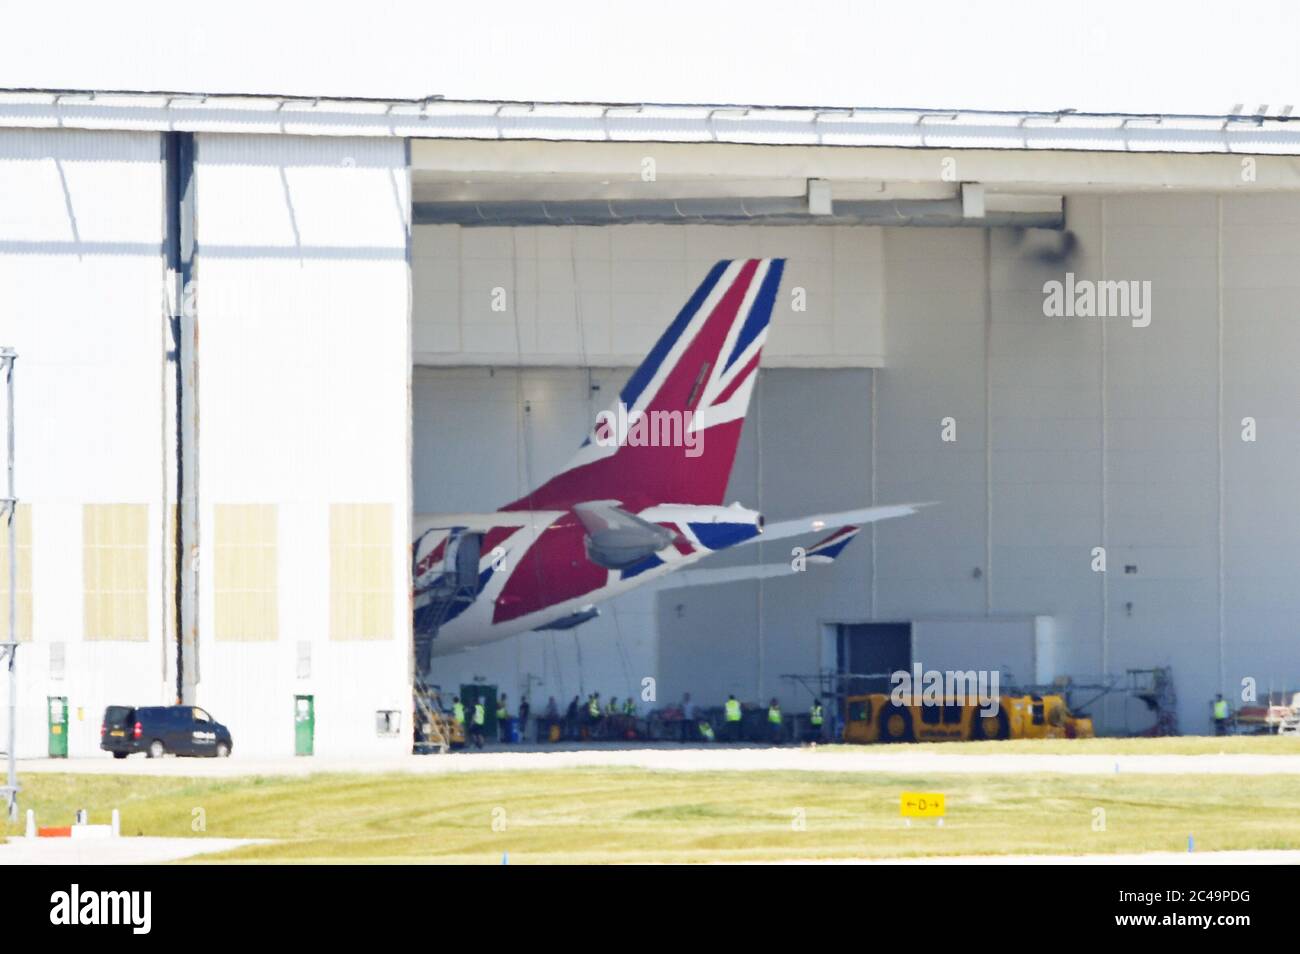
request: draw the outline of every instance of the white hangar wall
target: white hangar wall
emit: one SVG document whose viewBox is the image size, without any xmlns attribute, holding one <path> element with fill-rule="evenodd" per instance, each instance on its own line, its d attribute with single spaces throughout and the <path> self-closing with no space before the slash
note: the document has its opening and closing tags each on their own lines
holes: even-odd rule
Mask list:
<svg viewBox="0 0 1300 954">
<path fill-rule="evenodd" d="M 1300 248 L 1300 199 L 1281 193 L 1253 196 L 1141 195 L 1069 198 L 1067 217 L 1079 243 L 1070 259 L 1052 264 L 1033 259 L 1009 232 L 968 229 L 704 229 L 686 226 L 586 229 L 415 229 L 416 356 L 430 364 L 497 364 L 491 422 L 457 376 L 489 381 L 490 370 L 423 368 L 417 372 L 415 481 L 417 510 L 494 507 L 524 487 L 521 429 L 512 332 L 486 332 L 487 346 L 458 352 L 487 281 L 512 267 L 533 275 L 535 249 L 555 248 L 572 284 L 571 248 L 636 248 L 636 261 L 695 261 L 680 250 L 707 244 L 706 256 L 789 253 L 794 275 L 805 257 L 833 261 L 831 285 L 848 280 L 870 286 L 860 307 L 846 287 L 835 315 L 876 316 L 883 367 L 872 371 L 874 344 L 846 357 L 776 315 L 765 365 L 858 365 L 860 372 L 795 369 L 763 373 L 729 493 L 776 515 L 873 499 L 939 501 L 939 506 L 876 528 L 874 562 L 868 533 L 823 575 L 629 597 L 621 602 L 617 632 L 606 619 L 579 629 L 589 688 L 612 688 L 644 661 L 665 685 L 690 684 L 702 703 L 731 691 L 756 701 L 786 690 L 780 674 L 827 667 L 826 622 L 931 620 L 970 653 L 960 620 L 1050 618 L 1040 656 L 1081 682 L 1133 668 L 1172 665 L 1184 732 L 1208 731 L 1208 701 L 1252 677 L 1262 691 L 1300 682 L 1294 621 L 1300 613 L 1299 520 L 1293 489 L 1300 481 L 1300 383 L 1291 360 L 1300 342 L 1292 307 L 1300 279 L 1292 265 Z M 1043 317 L 1043 282 L 1074 276 L 1152 282 L 1151 326 L 1118 319 Z M 530 424 L 529 453 L 539 470 L 562 465 L 587 418 L 604 400 L 588 400 L 585 373 L 545 372 L 566 398 L 546 429 Z M 629 309 L 608 305 L 609 323 L 588 324 L 587 354 L 622 358 L 623 370 L 594 377 L 608 395 L 640 354 L 623 355 L 619 329 L 640 347 L 652 338 L 647 302 Z M 454 673 L 521 685 L 541 664 L 527 657 L 526 636 L 453 659 Z M 576 330 L 572 292 L 542 307 L 533 285 L 518 281 L 520 315 L 546 314 Z M 454 461 L 479 452 L 485 432 L 503 436 L 489 451 L 494 477 L 430 463 L 439 447 Z M 615 287 L 578 252 L 580 300 Z M 1101 714 L 1110 729 L 1143 727 L 1143 713 L 1114 700 Z M 660 328 L 680 303 L 687 279 L 663 274 L 674 290 L 657 303 Z M 1107 573 L 1092 572 L 1092 547 L 1107 546 Z M 940 420 L 955 418 L 957 441 L 940 441 Z M 1241 441 L 1243 417 L 1258 421 L 1258 440 Z M 631 667 L 622 660 L 633 641 L 640 647 Z M 569 342 L 556 364 L 584 349 Z"/>
<path fill-rule="evenodd" d="M 462 228 L 455 226 L 421 226 L 414 230 L 413 263 L 418 290 L 414 308 L 414 358 L 418 365 L 539 365 L 635 368 L 714 263 L 723 258 L 786 256 L 781 322 L 773 322 L 764 355 L 765 366 L 878 367 L 882 358 L 882 230 L 844 227 L 748 227 L 647 225 L 600 228 Z M 518 296 L 518 313 L 509 308 L 512 294 Z M 804 289 L 800 302 L 791 294 L 795 288 Z M 503 306 L 495 290 L 507 292 Z"/>
<path fill-rule="evenodd" d="M 1055 617 L 1057 669 L 1081 679 L 1156 665 L 1172 665 L 1183 731 L 1207 732 L 1209 703 L 1218 690 L 1235 697 L 1243 678 L 1254 678 L 1262 690 L 1293 685 L 1300 676 L 1294 621 L 1299 610 L 1294 489 L 1300 474 L 1295 408 L 1300 386 L 1291 368 L 1298 338 L 1292 308 L 1298 281 L 1292 263 L 1300 245 L 1300 199 L 1274 194 L 1247 197 L 1121 196 L 1069 200 L 1069 224 L 1079 237 L 1078 251 L 1069 261 L 1047 266 L 1026 258 L 1007 233 L 951 232 L 891 231 L 886 240 L 888 359 L 878 381 L 877 483 L 882 499 L 904 496 L 944 502 L 912 519 L 915 533 L 882 532 L 877 550 L 878 612 L 888 619 L 924 614 L 1040 614 Z M 1068 271 L 1080 279 L 1132 279 L 1152 282 L 1152 320 L 1144 329 L 1122 319 L 1045 319 L 1042 284 Z M 1102 544 L 1109 550 L 1106 574 L 1091 571 L 1091 549 Z M 939 420 L 956 418 L 958 441 L 939 442 Z M 1259 420 L 1259 441 L 1242 442 L 1242 418 Z M 1104 714 L 1112 728 L 1126 723 L 1118 700 Z"/>
<path fill-rule="evenodd" d="M 333 756 L 409 752 L 411 736 L 409 555 L 410 513 L 409 191 L 404 142 L 384 140 L 203 135 L 197 145 L 201 547 L 199 699 L 229 724 L 239 752 L 282 755 L 294 752 L 295 696 L 314 696 L 316 754 Z M 228 620 L 218 618 L 218 592 L 262 586 L 272 597 L 247 603 Z M 222 562 L 224 545 L 237 548 L 232 561 L 257 560 L 248 550 L 265 547 L 257 572 L 241 579 Z M 375 717 L 378 711 L 400 712 L 398 732 L 380 737 Z M 339 606 L 339 586 L 354 590 L 349 606 Z"/>
<path fill-rule="evenodd" d="M 161 443 L 164 333 L 162 298 L 162 168 L 159 136 L 146 133 L 0 130 L 0 342 L 16 347 L 16 451 L 21 543 L 25 521 L 31 542 L 30 554 L 19 554 L 19 569 L 30 572 L 30 633 L 19 618 L 19 699 L 17 752 L 21 756 L 43 755 L 47 749 L 46 697 L 67 697 L 70 706 L 69 749 L 73 755 L 96 751 L 103 706 L 126 698 L 150 705 L 171 700 L 164 642 L 166 601 L 163 589 L 164 475 Z M 85 552 L 87 507 L 116 507 L 121 535 L 117 565 L 127 570 L 116 590 L 122 612 L 88 626 L 84 594 L 96 557 Z M 0 704 L 7 706 L 8 679 L 0 679 Z"/>
<path fill-rule="evenodd" d="M 211 135 L 197 139 L 199 383 L 200 613 L 197 702 L 231 727 L 237 754 L 291 754 L 295 745 L 295 695 L 314 696 L 316 753 L 359 756 L 410 750 L 410 403 L 409 190 L 404 142 Z M 30 640 L 20 648 L 20 756 L 47 752 L 46 697 L 68 699 L 70 755 L 96 755 L 104 706 L 170 704 L 174 699 L 171 424 L 166 409 L 170 381 L 163 250 L 164 192 L 161 140 L 157 133 L 3 131 L 0 139 L 0 340 L 19 349 L 17 388 L 20 600 L 30 606 Z M 398 712 L 392 732 L 379 733 L 378 712 Z"/>
</svg>

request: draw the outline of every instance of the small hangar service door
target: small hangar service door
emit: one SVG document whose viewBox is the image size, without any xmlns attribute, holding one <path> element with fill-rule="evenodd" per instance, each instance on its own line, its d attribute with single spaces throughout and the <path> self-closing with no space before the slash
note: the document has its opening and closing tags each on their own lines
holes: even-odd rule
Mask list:
<svg viewBox="0 0 1300 954">
<path fill-rule="evenodd" d="M 294 721 L 295 731 L 295 756 L 312 756 L 314 751 L 314 697 L 310 695 L 297 695 L 295 699 Z"/>
</svg>

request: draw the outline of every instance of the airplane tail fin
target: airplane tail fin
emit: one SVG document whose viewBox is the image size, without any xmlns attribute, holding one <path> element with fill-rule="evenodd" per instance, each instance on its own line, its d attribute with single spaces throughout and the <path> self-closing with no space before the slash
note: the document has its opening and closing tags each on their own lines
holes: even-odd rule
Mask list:
<svg viewBox="0 0 1300 954">
<path fill-rule="evenodd" d="M 818 541 L 806 549 L 806 558 L 809 562 L 829 564 L 833 562 L 862 530 L 862 525 L 850 525 L 839 528 L 826 537 Z"/>
<path fill-rule="evenodd" d="M 784 267 L 784 259 L 720 260 L 709 272 L 623 388 L 614 406 L 602 412 L 568 468 L 507 509 L 567 509 L 579 501 L 618 500 L 708 505 L 722 504 Z"/>
</svg>

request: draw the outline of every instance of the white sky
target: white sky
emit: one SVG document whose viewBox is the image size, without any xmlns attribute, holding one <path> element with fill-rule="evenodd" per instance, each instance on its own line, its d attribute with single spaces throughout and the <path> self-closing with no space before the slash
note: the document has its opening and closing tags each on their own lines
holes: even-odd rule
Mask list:
<svg viewBox="0 0 1300 954">
<path fill-rule="evenodd" d="M 1225 113 L 1234 105 L 1300 104 L 1300 4 L 1283 0 L 1211 3 L 1140 0 L 894 0 L 886 2 L 835 0 L 735 0 L 726 4 L 697 0 L 484 0 L 472 3 L 396 0 L 281 2 L 274 0 L 135 0 L 115 3 L 0 0 L 0 87 L 80 88 L 282 93 L 407 98 L 437 93 L 456 98 L 730 103 Z"/>
</svg>

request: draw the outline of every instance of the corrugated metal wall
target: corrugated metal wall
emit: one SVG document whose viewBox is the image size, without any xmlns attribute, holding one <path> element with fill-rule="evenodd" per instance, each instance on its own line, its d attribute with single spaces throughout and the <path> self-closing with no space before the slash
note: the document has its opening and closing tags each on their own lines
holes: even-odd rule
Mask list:
<svg viewBox="0 0 1300 954">
<path fill-rule="evenodd" d="M 889 617 L 922 612 L 1044 614 L 1056 617 L 1058 667 L 1083 678 L 1130 667 L 1173 666 L 1183 731 L 1208 731 L 1210 701 L 1218 690 L 1235 699 L 1243 678 L 1255 679 L 1261 691 L 1300 682 L 1294 623 L 1300 611 L 1296 543 L 1300 536 L 1294 489 L 1300 477 L 1300 427 L 1292 411 L 1300 397 L 1293 304 L 1300 279 L 1292 265 L 1300 248 L 1300 198 L 1270 194 L 1256 197 L 1134 196 L 1070 199 L 1068 220 L 1080 239 L 1077 253 L 1067 262 L 1047 265 L 1026 257 L 1009 234 L 993 234 L 987 256 L 980 233 L 892 231 L 886 241 L 888 366 L 878 379 L 877 481 L 883 498 L 903 493 L 946 503 L 913 519 L 915 533 L 881 536 L 878 569 L 879 612 Z M 1149 328 L 1125 319 L 1044 319 L 1043 284 L 1071 270 L 1079 279 L 1151 280 L 1153 312 Z M 939 418 L 957 418 L 958 442 L 939 442 Z M 1092 572 L 1091 549 L 1104 544 L 1108 550 L 1107 573 Z M 1242 418 L 1259 420 L 1258 441 L 1242 441 Z M 1125 722 L 1117 703 L 1105 713 L 1113 726 Z"/>
<path fill-rule="evenodd" d="M 214 627 L 215 589 L 240 587 L 215 575 L 213 558 L 204 559 L 200 579 L 200 700 L 229 721 L 238 749 L 285 755 L 293 752 L 295 695 L 315 696 L 316 754 L 337 755 L 410 750 L 409 462 L 409 194 L 404 143 L 392 140 L 217 136 L 199 137 L 197 174 L 199 267 L 201 547 L 210 558 L 217 529 L 214 508 L 232 503 L 274 506 L 279 628 L 274 638 L 218 640 Z M 340 606 L 330 586 L 368 572 L 370 597 Z M 381 709 L 401 712 L 401 736 L 378 737 L 375 716 Z"/>
<path fill-rule="evenodd" d="M 20 352 L 16 382 L 18 496 L 30 506 L 32 534 L 33 641 L 20 648 L 19 755 L 32 756 L 46 753 L 46 696 L 67 696 L 70 705 L 69 748 L 73 755 L 96 751 L 103 707 L 112 702 L 155 704 L 170 700 L 165 666 L 162 544 L 164 512 L 163 429 L 162 168 L 157 134 L 0 130 L 0 339 Z M 87 504 L 126 504 L 145 510 L 143 531 L 148 557 L 142 563 L 117 551 L 103 567 L 111 574 L 121 569 L 119 590 L 146 593 L 142 619 L 133 609 L 116 638 L 88 640 L 83 597 L 87 556 L 83 548 Z"/>
<path fill-rule="evenodd" d="M 409 187 L 403 142 L 215 136 L 200 141 L 198 174 L 201 568 L 198 702 L 231 726 L 239 752 L 292 753 L 295 694 L 316 696 L 317 752 L 327 755 L 406 750 L 409 738 Z M 33 641 L 19 652 L 23 688 L 20 751 L 29 756 L 46 751 L 46 696 L 69 697 L 71 754 L 93 754 L 105 704 L 169 704 L 174 680 L 169 582 L 171 543 L 169 449 L 174 436 L 165 412 L 168 375 L 162 250 L 163 186 L 159 136 L 152 134 L 5 131 L 0 139 L 0 338 L 18 348 L 19 496 L 30 505 Z M 401 712 L 401 733 L 380 736 L 374 718 L 381 709 Z M 218 524 L 238 529 L 218 556 Z M 227 609 L 221 640 L 216 637 L 217 593 Z"/>
<path fill-rule="evenodd" d="M 460 228 L 456 226 L 422 226 L 415 229 L 414 262 L 420 283 L 414 313 L 414 353 L 418 365 L 475 365 L 636 366 L 715 262 L 723 258 L 781 256 L 790 258 L 783 282 L 782 323 L 773 323 L 764 355 L 766 366 L 863 367 L 880 365 L 882 353 L 882 230 L 872 228 L 728 227 L 652 225 L 609 228 Z"/>
</svg>

